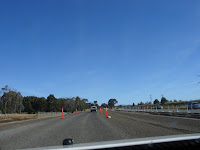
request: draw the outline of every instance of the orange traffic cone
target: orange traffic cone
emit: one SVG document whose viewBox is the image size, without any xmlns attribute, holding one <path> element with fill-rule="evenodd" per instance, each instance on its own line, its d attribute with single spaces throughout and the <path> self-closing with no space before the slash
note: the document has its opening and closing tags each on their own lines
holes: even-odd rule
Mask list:
<svg viewBox="0 0 200 150">
<path fill-rule="evenodd" d="M 62 120 L 63 118 L 63 107 L 62 109 Z"/>
<path fill-rule="evenodd" d="M 106 118 L 108 118 L 107 107 L 106 108 Z"/>
</svg>

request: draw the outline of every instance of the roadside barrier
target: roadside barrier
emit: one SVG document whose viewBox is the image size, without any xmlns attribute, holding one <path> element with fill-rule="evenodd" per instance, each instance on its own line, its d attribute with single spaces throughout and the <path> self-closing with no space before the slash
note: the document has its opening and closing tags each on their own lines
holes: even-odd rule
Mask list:
<svg viewBox="0 0 200 150">
<path fill-rule="evenodd" d="M 108 118 L 107 107 L 106 108 L 106 118 Z"/>
<path fill-rule="evenodd" d="M 123 108 L 118 108 L 117 111 L 121 111 L 134 112 L 148 112 L 163 113 L 167 113 L 169 114 L 174 113 L 178 113 L 179 115 L 183 113 L 199 114 L 200 117 L 200 109 L 193 109 L 193 107 L 191 111 L 191 106 L 187 104 L 183 105 L 179 105 L 173 104 L 171 105 L 165 105 L 160 108 L 161 107 L 146 106 L 140 107 L 142 106 L 138 107 L 139 106 L 135 107 L 131 107 L 127 108 L 129 107 Z M 101 111 L 103 111 L 102 108 Z M 194 117 L 197 118 L 197 116 Z"/>
</svg>

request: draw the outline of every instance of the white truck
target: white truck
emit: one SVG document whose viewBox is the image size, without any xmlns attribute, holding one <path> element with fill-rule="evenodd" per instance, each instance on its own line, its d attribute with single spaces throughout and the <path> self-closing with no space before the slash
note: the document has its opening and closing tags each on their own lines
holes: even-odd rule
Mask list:
<svg viewBox="0 0 200 150">
<path fill-rule="evenodd" d="M 91 108 L 91 112 L 96 111 L 97 111 L 97 107 L 95 106 L 91 106 L 90 110 Z"/>
</svg>

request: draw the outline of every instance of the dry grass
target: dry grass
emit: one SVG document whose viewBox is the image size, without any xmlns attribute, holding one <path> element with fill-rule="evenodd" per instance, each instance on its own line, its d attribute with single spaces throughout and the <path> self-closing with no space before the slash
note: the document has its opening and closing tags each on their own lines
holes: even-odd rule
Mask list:
<svg viewBox="0 0 200 150">
<path fill-rule="evenodd" d="M 2 114 L 0 118 L 0 123 L 9 122 L 13 121 L 17 121 L 31 119 L 37 118 L 37 114 L 7 114 L 5 117 L 5 114 Z"/>
</svg>

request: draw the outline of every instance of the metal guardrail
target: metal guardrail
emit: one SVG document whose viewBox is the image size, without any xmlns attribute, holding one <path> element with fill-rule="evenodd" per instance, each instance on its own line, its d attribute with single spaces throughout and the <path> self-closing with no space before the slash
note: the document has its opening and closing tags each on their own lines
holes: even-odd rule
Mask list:
<svg viewBox="0 0 200 150">
<path fill-rule="evenodd" d="M 142 112 L 151 114 L 156 115 L 174 116 L 178 117 L 182 117 L 195 118 L 200 119 L 200 109 L 191 109 L 193 110 L 186 108 L 188 109 L 179 109 L 178 106 L 170 108 L 168 105 L 168 109 L 153 109 L 152 107 L 148 108 L 147 106 L 147 109 L 143 108 L 144 109 L 136 108 L 129 109 L 127 108 L 120 108 L 116 110 L 120 111 L 135 112 Z"/>
<path fill-rule="evenodd" d="M 152 107 L 145 107 L 141 109 L 142 108 L 122 108 L 116 109 L 120 111 L 120 110 L 127 111 L 143 112 L 180 112 L 185 113 L 183 112 L 188 113 L 200 113 L 200 109 L 192 109 L 192 110 L 187 107 L 186 109 L 179 109 L 179 108 L 178 106 L 174 107 L 169 108 L 171 107 L 169 106 L 168 105 L 168 109 L 159 109 L 155 108 L 155 109 Z"/>
</svg>

